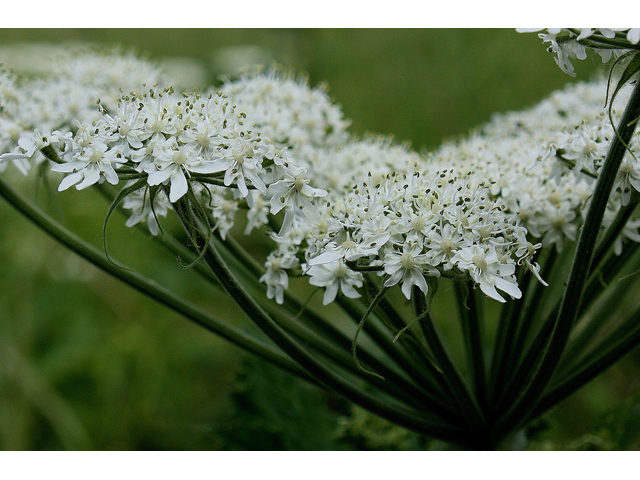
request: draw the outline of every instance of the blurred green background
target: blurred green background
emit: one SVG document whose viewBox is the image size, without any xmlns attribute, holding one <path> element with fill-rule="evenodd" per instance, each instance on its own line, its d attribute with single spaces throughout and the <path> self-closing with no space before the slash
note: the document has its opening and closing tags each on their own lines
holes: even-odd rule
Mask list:
<svg viewBox="0 0 640 480">
<path fill-rule="evenodd" d="M 7 450 L 38 449 L 397 449 L 446 447 L 380 421 L 257 360 L 108 277 L 60 247 L 0 201 L 0 448 Z M 444 29 L 427 30 L 313 29 L 186 30 L 0 29 L 0 62 L 25 61 L 25 46 L 32 42 L 51 44 L 89 42 L 130 47 L 151 59 L 164 62 L 186 88 L 202 87 L 248 63 L 277 63 L 308 75 L 312 86 L 326 81 L 331 95 L 352 121 L 352 133 L 379 132 L 411 143 L 415 149 L 434 148 L 444 139 L 461 134 L 489 119 L 492 113 L 529 107 L 572 79 L 560 71 L 535 34 L 517 34 L 514 30 Z M 637 351 L 552 411 L 541 426 L 543 439 L 533 448 L 637 448 L 639 355 Z M 112 254 L 203 306 L 214 309 L 240 326 L 246 321 L 232 303 L 201 285 L 193 273 L 185 271 L 137 232 L 125 228 L 121 217 L 114 216 L 109 228 Z M 97 245 L 101 244 L 101 224 L 108 205 L 90 192 L 68 192 L 49 202 L 40 190 L 40 200 L 64 212 L 66 224 Z M 598 60 L 589 59 L 575 64 L 579 79 L 589 79 L 597 70 Z M 24 49 L 17 57 L 6 52 L 18 46 Z M 23 190 L 33 196 L 33 186 L 25 184 Z M 22 181 L 8 170 L 4 175 Z"/>
</svg>

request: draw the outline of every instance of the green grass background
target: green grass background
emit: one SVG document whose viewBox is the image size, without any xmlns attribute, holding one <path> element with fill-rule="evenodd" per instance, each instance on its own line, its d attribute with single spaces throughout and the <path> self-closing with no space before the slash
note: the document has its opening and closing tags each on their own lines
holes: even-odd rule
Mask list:
<svg viewBox="0 0 640 480">
<path fill-rule="evenodd" d="M 251 449 L 424 448 L 426 444 L 416 437 L 352 410 L 347 402 L 328 396 L 258 361 L 248 359 L 245 353 L 106 276 L 59 246 L 0 201 L 0 448 L 5 450 L 58 449 Z M 341 104 L 355 134 L 377 131 L 411 143 L 415 149 L 434 148 L 444 139 L 459 135 L 490 118 L 492 113 L 529 107 L 572 79 L 560 71 L 535 34 L 518 34 L 513 30 L 456 29 L 452 30 L 304 29 L 192 30 L 0 29 L 0 47 L 23 42 L 61 43 L 83 41 L 130 47 L 152 59 L 188 57 L 199 64 L 206 77 L 193 82 L 214 81 L 230 65 L 229 56 L 238 49 L 254 52 L 254 57 L 307 73 L 312 85 L 327 82 L 331 96 Z M 547 417 L 548 428 L 535 448 L 597 446 L 602 437 L 614 448 L 636 448 L 637 351 L 565 402 Z M 239 325 L 247 324 L 238 309 L 154 247 L 137 232 L 123 227 L 123 218 L 114 216 L 108 232 L 113 255 Z M 67 224 L 96 245 L 101 244 L 101 225 L 107 205 L 91 192 L 66 192 L 49 200 L 41 190 L 39 200 L 63 213 Z M 599 60 L 591 59 L 576 64 L 578 79 L 588 79 L 596 72 Z M 601 432 L 609 429 L 594 441 L 583 435 Z M 34 197 L 33 185 L 24 184 L 23 191 Z M 22 181 L 8 170 L 4 175 Z"/>
</svg>

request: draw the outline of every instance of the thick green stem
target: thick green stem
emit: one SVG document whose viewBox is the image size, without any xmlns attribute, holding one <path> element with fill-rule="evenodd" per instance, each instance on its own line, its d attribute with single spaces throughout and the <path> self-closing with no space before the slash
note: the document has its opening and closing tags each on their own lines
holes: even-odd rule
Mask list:
<svg viewBox="0 0 640 480">
<path fill-rule="evenodd" d="M 589 362 L 567 375 L 559 384 L 545 395 L 536 406 L 531 415 L 532 419 L 541 414 L 559 402 L 573 393 L 608 368 L 638 345 L 640 341 L 640 312 L 636 312 L 624 325 L 624 331 L 617 330 L 605 340 L 599 348 L 593 349 L 594 355 Z"/>
<path fill-rule="evenodd" d="M 596 241 L 601 228 L 602 220 L 621 163 L 626 153 L 626 148 L 636 127 L 636 120 L 640 115 L 640 82 L 635 87 L 617 130 L 619 134 L 613 138 L 591 200 L 591 204 L 584 224 L 581 230 L 569 277 L 552 334 L 549 339 L 542 363 L 514 409 L 500 421 L 495 433 L 500 436 L 521 425 L 529 416 L 544 393 L 560 360 L 578 313 L 583 291 L 591 266 Z M 526 375 L 526 371 L 519 373 Z"/>
</svg>

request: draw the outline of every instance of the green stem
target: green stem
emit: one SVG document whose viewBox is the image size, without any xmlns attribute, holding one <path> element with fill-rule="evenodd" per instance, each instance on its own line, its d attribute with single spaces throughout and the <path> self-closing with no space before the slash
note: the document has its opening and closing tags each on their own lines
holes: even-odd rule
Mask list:
<svg viewBox="0 0 640 480">
<path fill-rule="evenodd" d="M 375 321 L 365 323 L 363 328 L 364 332 L 404 371 L 416 382 L 423 385 L 427 390 L 431 390 L 438 394 L 444 394 L 432 372 L 419 369 L 412 359 L 405 354 L 403 350 L 393 343 L 392 338 L 378 327 Z M 337 297 L 336 301 L 340 306 L 350 317 L 357 324 L 364 314 L 365 310 L 354 306 L 346 297 Z"/>
<path fill-rule="evenodd" d="M 509 301 L 503 305 L 501 310 L 491 364 L 490 381 L 491 401 L 492 405 L 498 402 L 498 394 L 502 391 L 508 370 L 514 366 L 506 360 L 512 355 L 512 350 L 513 340 L 516 336 L 518 325 L 519 312 L 522 310 L 525 299 L 522 299 Z M 524 292 L 528 292 L 528 287 L 532 280 L 533 274 L 526 272 L 520 286 Z"/>
<path fill-rule="evenodd" d="M 581 306 L 580 314 L 584 313 L 589 306 L 598 298 L 601 291 L 608 287 L 618 274 L 626 267 L 635 263 L 629 262 L 632 258 L 640 249 L 640 243 L 633 242 L 624 247 L 621 255 L 612 254 L 600 268 L 592 271 L 589 280 L 585 289 L 584 300 Z"/>
<path fill-rule="evenodd" d="M 459 420 L 451 406 L 429 392 L 421 389 L 407 380 L 396 371 L 388 366 L 363 349 L 357 354 L 363 364 L 384 376 L 384 380 L 374 375 L 368 380 L 372 385 L 388 395 L 396 398 L 411 407 L 419 409 L 426 408 L 451 424 L 456 424 Z M 358 376 L 360 371 L 348 353 L 351 346 L 350 341 L 348 348 L 341 348 L 314 334 L 296 322 L 291 316 L 280 312 L 279 323 L 287 333 L 291 334 L 299 341 L 327 360 L 332 362 L 338 367 Z M 278 313 L 272 308 L 265 305 L 267 312 Z"/>
<path fill-rule="evenodd" d="M 592 267 L 587 285 L 584 290 L 583 299 L 581 303 L 578 318 L 582 317 L 586 311 L 590 309 L 593 304 L 600 296 L 605 289 L 610 287 L 611 283 L 620 272 L 627 266 L 636 264 L 631 258 L 637 253 L 640 248 L 640 244 L 635 242 L 629 242 L 623 249 L 621 255 L 610 254 L 607 258 L 605 262 L 600 264 L 598 268 Z M 577 337 L 569 344 L 563 357 L 570 358 L 575 356 L 586 344 L 585 340 L 592 337 L 591 333 L 598 330 L 601 326 L 597 324 L 597 319 L 593 319 L 585 328 L 578 323 L 576 327 L 582 329 Z M 545 320 L 545 322 L 557 315 L 559 308 L 559 301 Z M 621 283 L 614 286 L 617 291 L 625 288 Z"/>
<path fill-rule="evenodd" d="M 381 385 L 377 385 L 383 389 L 395 388 L 397 392 L 406 393 L 405 400 L 411 400 L 407 397 L 411 395 L 414 400 L 432 404 L 434 411 L 442 413 L 443 417 L 451 416 L 452 411 L 450 405 L 435 396 L 430 392 L 398 376 L 397 372 L 389 367 L 365 349 L 361 349 L 359 354 L 365 362 L 382 373 L 390 381 Z M 287 330 L 306 342 L 314 341 L 312 348 L 323 338 L 327 338 L 345 350 L 351 349 L 351 341 L 346 334 L 340 331 L 327 322 L 324 318 L 312 312 L 307 308 L 304 312 L 308 322 L 303 323 L 325 335 L 321 338 L 312 335 L 308 332 L 302 335 L 304 328 L 296 323 L 294 319 L 290 319 L 290 324 Z M 255 276 L 254 280 L 264 273 L 264 267 L 252 257 L 248 253 L 236 240 L 229 236 L 224 240 L 216 236 L 215 241 L 229 250 L 227 254 L 227 261 L 239 261 L 237 267 L 244 267 Z M 151 236 L 167 249 L 190 263 L 196 258 L 190 251 L 169 237 Z M 221 288 L 218 279 L 205 264 L 198 262 L 192 267 L 216 287 Z M 286 301 L 284 306 L 292 314 L 299 313 L 303 304 L 289 293 L 285 292 Z M 114 197 L 107 190 L 101 189 L 102 193 L 112 202 Z M 317 351 L 330 348 L 326 345 L 314 349 Z M 332 358 L 336 358 L 337 352 L 332 352 Z"/>
<path fill-rule="evenodd" d="M 495 415 L 504 417 L 510 415 L 514 410 L 514 406 L 523 399 L 526 392 L 527 385 L 530 385 L 544 358 L 539 352 L 544 351 L 549 337 L 553 332 L 554 324 L 553 320 L 548 320 L 542 327 L 532 342 L 524 357 L 519 364 L 518 374 L 511 378 L 511 382 L 505 384 L 509 387 L 505 389 L 492 406 L 492 410 Z"/>
<path fill-rule="evenodd" d="M 475 390 L 475 394 L 482 409 L 486 411 L 486 406 L 488 401 L 487 392 L 487 384 L 480 318 L 479 306 L 476 300 L 475 290 L 470 282 L 464 284 L 461 282 L 454 282 L 454 286 L 457 293 L 459 313 L 469 368 L 472 374 L 473 383 Z M 466 294 L 467 302 L 462 301 Z"/>
<path fill-rule="evenodd" d="M 626 147 L 636 127 L 636 120 L 640 114 L 640 82 L 635 86 L 618 128 L 619 135 L 613 138 L 593 194 L 591 204 L 579 237 L 566 288 L 562 299 L 559 313 L 540 367 L 517 404 L 510 414 L 504 417 L 496 428 L 496 432 L 499 436 L 521 425 L 529 416 L 544 393 L 560 360 L 578 313 L 583 291 L 591 266 L 595 245 L 601 226 L 604 213 L 621 163 L 626 153 Z M 527 373 L 520 371 L 520 376 Z"/>
<path fill-rule="evenodd" d="M 417 412 L 397 404 L 385 401 L 367 392 L 341 377 L 322 363 L 302 345 L 296 341 L 265 312 L 254 299 L 247 294 L 219 254 L 213 243 L 207 243 L 204 258 L 227 292 L 256 325 L 296 362 L 308 371 L 310 375 L 327 388 L 370 411 L 402 426 L 447 440 L 458 442 L 465 440 L 463 432 L 422 411 Z M 189 227 L 189 206 L 184 199 L 175 205 L 177 213 L 194 245 L 202 244 L 203 239 L 196 238 L 200 234 Z"/>
<path fill-rule="evenodd" d="M 469 390 L 463 379 L 461 374 L 452 359 L 432 319 L 428 310 L 419 321 L 424 323 L 423 328 L 427 341 L 442 372 L 444 378 L 472 432 L 478 432 L 486 427 L 486 420 L 482 411 L 476 400 Z"/>
<path fill-rule="evenodd" d="M 640 341 L 640 313 L 636 312 L 626 323 L 625 328 L 628 332 L 614 331 L 602 345 L 608 348 L 593 349 L 594 355 L 589 362 L 573 372 L 563 379 L 558 386 L 547 393 L 536 406 L 531 415 L 531 419 L 535 418 L 573 393 L 604 371 L 637 346 Z"/>
<path fill-rule="evenodd" d="M 442 372 L 438 369 L 425 341 L 418 338 L 410 328 L 415 322 L 407 323 L 389 300 L 385 297 L 380 300 L 376 314 L 393 329 L 398 332 L 392 342 L 396 347 L 399 343 L 412 365 L 417 362 L 416 368 L 419 376 L 414 378 L 423 379 L 445 396 L 448 389 L 442 377 Z M 415 311 L 421 310 L 417 317 L 427 310 L 425 294 L 415 285 L 412 290 L 412 300 Z M 366 286 L 374 288 L 373 282 L 368 281 Z M 424 307 L 419 305 L 424 302 Z M 436 381 L 435 386 L 432 381 Z"/>
<path fill-rule="evenodd" d="M 607 288 L 607 294 L 612 299 L 606 303 L 614 305 L 618 304 L 621 297 L 628 288 L 630 282 L 635 279 L 631 276 L 626 276 L 619 279 L 615 282 L 611 283 L 624 267 L 630 265 L 637 265 L 637 261 L 632 261 L 633 255 L 637 253 L 640 248 L 640 244 L 634 242 L 626 246 L 620 256 L 611 255 L 601 268 L 593 272 L 585 290 L 584 296 L 585 300 L 580 307 L 580 316 L 582 317 L 586 311 L 590 309 L 594 301 L 600 297 L 600 293 Z M 604 326 L 600 321 L 600 317 L 594 315 L 586 324 L 578 323 L 575 328 L 580 330 L 568 345 L 560 366 L 565 367 L 562 363 L 572 363 L 581 358 L 585 349 L 591 344 L 591 340 L 595 338 L 598 331 Z"/>
<path fill-rule="evenodd" d="M 616 40 L 614 39 L 608 39 L 604 37 L 600 38 L 586 39 L 577 42 L 592 48 L 609 49 L 617 49 L 636 50 L 640 49 L 640 45 L 635 45 L 631 44 L 625 39 Z"/>
<path fill-rule="evenodd" d="M 382 375 L 390 383 L 414 396 L 417 400 L 421 400 L 431 405 L 434 412 L 441 412 L 445 417 L 453 412 L 450 402 L 443 400 L 441 391 L 436 388 L 424 388 L 430 385 L 422 385 L 423 382 L 415 383 L 405 380 L 403 376 L 399 376 L 398 372 L 378 359 L 376 355 L 371 353 L 360 345 L 358 349 L 358 357 Z M 352 349 L 352 341 L 345 333 L 338 330 L 323 317 L 305 307 L 304 312 L 306 320 L 303 324 L 321 333 L 322 338 L 328 338 L 339 347 L 347 351 Z M 256 278 L 264 272 L 264 267 L 251 257 L 245 249 L 234 239 L 228 236 L 225 241 L 219 240 L 224 247 L 229 248 L 231 254 L 229 260 L 242 259 L 242 263 L 253 271 Z M 300 312 L 304 305 L 286 290 L 285 292 L 285 302 L 282 306 L 291 313 L 296 314 Z M 384 343 L 388 346 L 390 351 L 395 353 L 392 343 L 388 340 Z M 308 337 L 305 344 L 313 345 Z M 409 375 L 412 380 L 419 378 L 414 375 Z M 291 324 L 291 328 L 299 328 Z M 356 366 L 352 361 L 350 365 Z M 405 366 L 411 365 L 404 362 Z M 368 330 L 366 325 L 364 331 Z"/>
<path fill-rule="evenodd" d="M 501 403 L 505 395 L 513 391 L 512 381 L 526 353 L 527 341 L 530 337 L 538 313 L 542 306 L 540 299 L 543 298 L 542 291 L 546 287 L 538 281 L 533 279 L 533 275 L 528 275 L 529 280 L 526 285 L 527 297 L 522 307 L 515 314 L 511 322 L 515 326 L 512 339 L 507 348 L 508 352 L 504 361 L 502 382 L 494 393 L 494 406 Z M 541 273 L 542 278 L 550 278 L 558 256 L 556 248 L 552 248 L 545 259 Z M 535 281 L 535 284 L 530 283 Z"/>
<path fill-rule="evenodd" d="M 0 195 L 11 205 L 46 233 L 65 246 L 95 266 L 176 312 L 238 346 L 275 364 L 300 377 L 315 383 L 313 379 L 303 371 L 293 362 L 271 346 L 226 323 L 151 280 L 132 270 L 119 267 L 108 260 L 102 252 L 61 225 L 40 209 L 0 179 Z"/>
</svg>

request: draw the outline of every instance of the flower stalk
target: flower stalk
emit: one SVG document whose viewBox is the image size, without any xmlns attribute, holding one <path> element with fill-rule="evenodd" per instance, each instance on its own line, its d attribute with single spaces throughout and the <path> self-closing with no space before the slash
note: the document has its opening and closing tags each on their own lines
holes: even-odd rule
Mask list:
<svg viewBox="0 0 640 480">
<path fill-rule="evenodd" d="M 537 403 L 544 393 L 561 358 L 578 315 L 583 292 L 590 271 L 597 239 L 605 212 L 619 168 L 626 153 L 628 144 L 637 126 L 637 120 L 640 116 L 640 83 L 636 83 L 629 101 L 617 128 L 618 135 L 613 138 L 594 191 L 585 222 L 581 230 L 568 279 L 557 317 L 543 358 L 536 372 L 509 414 L 505 416 L 499 424 L 497 430 L 512 429 L 514 425 L 521 425 L 535 409 Z M 529 375 L 520 369 L 518 375 Z"/>
</svg>

